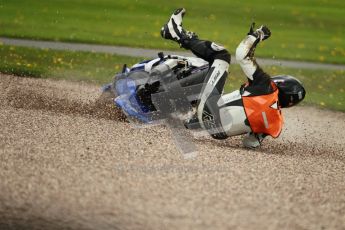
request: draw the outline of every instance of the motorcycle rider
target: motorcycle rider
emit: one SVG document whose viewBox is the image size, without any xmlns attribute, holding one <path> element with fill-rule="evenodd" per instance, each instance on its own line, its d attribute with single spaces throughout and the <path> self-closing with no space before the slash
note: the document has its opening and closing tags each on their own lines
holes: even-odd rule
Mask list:
<svg viewBox="0 0 345 230">
<path fill-rule="evenodd" d="M 175 41 L 182 47 L 191 51 L 198 57 L 208 61 L 210 67 L 204 81 L 204 86 L 201 92 L 197 109 L 197 119 L 191 120 L 199 122 L 201 127 L 209 132 L 211 136 L 217 139 L 224 139 L 230 136 L 238 135 L 247 133 L 243 140 L 244 147 L 254 148 L 259 146 L 264 138 L 269 135 L 275 138 L 278 137 L 282 129 L 283 119 L 281 112 L 281 108 L 285 108 L 295 105 L 304 99 L 305 95 L 305 90 L 298 80 L 290 76 L 280 76 L 272 78 L 266 73 L 262 69 L 255 60 L 254 54 L 257 44 L 269 38 L 271 34 L 270 30 L 266 26 L 262 26 L 255 30 L 253 23 L 248 34 L 238 46 L 236 50 L 236 58 L 247 78 L 248 82 L 241 86 L 240 90 L 235 91 L 229 94 L 222 95 L 229 68 L 231 57 L 228 51 L 223 47 L 213 42 L 199 39 L 195 33 L 187 31 L 182 28 L 182 20 L 186 11 L 183 7 L 174 11 L 167 24 L 162 27 L 161 34 L 163 38 Z"/>
</svg>

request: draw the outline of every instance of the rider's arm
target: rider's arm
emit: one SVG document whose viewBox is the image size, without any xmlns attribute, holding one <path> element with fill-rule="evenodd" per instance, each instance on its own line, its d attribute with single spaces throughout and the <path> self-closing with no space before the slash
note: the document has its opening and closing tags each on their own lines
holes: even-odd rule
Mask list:
<svg viewBox="0 0 345 230">
<path fill-rule="evenodd" d="M 254 56 L 256 47 L 259 42 L 266 39 L 270 36 L 270 32 L 267 27 L 262 26 L 254 32 L 252 27 L 248 34 L 245 38 L 238 46 L 236 50 L 236 59 L 248 79 L 249 86 L 255 87 L 260 86 L 263 91 L 270 91 L 270 76 L 262 70 L 262 69 L 258 64 Z"/>
</svg>

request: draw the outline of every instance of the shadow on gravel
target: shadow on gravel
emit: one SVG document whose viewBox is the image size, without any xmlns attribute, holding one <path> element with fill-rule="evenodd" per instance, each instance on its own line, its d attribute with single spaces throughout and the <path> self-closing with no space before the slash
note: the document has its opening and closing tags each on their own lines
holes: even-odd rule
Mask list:
<svg viewBox="0 0 345 230">
<path fill-rule="evenodd" d="M 326 159 L 330 159 L 338 161 L 345 161 L 345 157 L 343 154 L 344 150 L 342 146 L 338 146 L 334 145 L 333 146 L 321 145 L 317 145 L 307 142 L 303 143 L 295 141 L 288 141 L 285 143 L 269 142 L 267 141 L 262 147 L 256 150 L 265 154 L 281 155 L 290 156 L 295 156 L 308 158 L 313 157 L 313 158 L 318 157 Z"/>
<path fill-rule="evenodd" d="M 87 224 L 83 222 L 73 221 L 69 221 L 61 219 L 52 219 L 34 216 L 35 217 L 24 217 L 22 218 L 19 216 L 14 217 L 16 218 L 12 217 L 5 219 L 0 219 L 0 229 L 3 230 L 76 230 L 74 229 L 83 230 L 90 230 L 95 229 L 94 226 L 87 226 Z M 113 225 L 111 229 L 118 230 Z"/>
<path fill-rule="evenodd" d="M 8 92 L 6 99 L 6 103 L 10 106 L 15 108 L 28 109 L 41 110 L 50 111 L 58 113 L 79 115 L 84 116 L 90 116 L 96 118 L 101 118 L 111 120 L 122 121 L 126 121 L 125 115 L 117 108 L 113 104 L 110 97 L 110 99 L 101 97 L 95 101 L 91 101 L 86 103 L 79 101 L 75 101 L 63 98 L 57 98 L 52 96 L 48 96 L 34 90 L 28 90 L 24 91 L 17 89 L 13 89 Z"/>
<path fill-rule="evenodd" d="M 48 221 L 42 218 L 32 219 L 28 219 L 24 220 L 17 218 L 19 219 L 8 220 L 7 219 L 5 223 L 0 222 L 0 229 L 3 230 L 47 230 L 45 229 L 54 230 L 58 230 L 62 229 L 66 230 L 73 229 L 77 229 L 75 228 L 69 227 L 71 226 L 61 224 L 61 221 L 57 221 L 53 222 L 54 221 Z M 79 229 L 83 229 L 87 230 L 84 228 L 76 228 Z"/>
<path fill-rule="evenodd" d="M 345 162 L 345 157 L 343 154 L 344 150 L 343 146 L 339 146 L 333 145 L 334 146 L 320 145 L 315 145 L 311 143 L 302 143 L 299 141 L 287 141 L 283 143 L 275 141 L 265 140 L 262 145 L 262 146 L 256 149 L 247 149 L 242 146 L 241 136 L 234 137 L 230 137 L 225 141 L 211 140 L 197 140 L 201 144 L 206 143 L 210 143 L 215 146 L 237 149 L 241 148 L 248 151 L 248 155 L 251 152 L 256 152 L 264 154 L 278 155 L 285 156 L 290 156 L 302 158 L 319 157 L 327 159 L 331 159 Z"/>
</svg>

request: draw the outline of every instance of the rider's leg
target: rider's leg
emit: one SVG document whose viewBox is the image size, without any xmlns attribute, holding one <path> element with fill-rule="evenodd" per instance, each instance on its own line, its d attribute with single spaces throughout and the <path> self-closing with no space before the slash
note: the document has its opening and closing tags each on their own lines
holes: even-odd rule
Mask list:
<svg viewBox="0 0 345 230">
<path fill-rule="evenodd" d="M 167 24 L 163 26 L 161 33 L 162 37 L 176 41 L 180 44 L 181 47 L 191 50 L 195 55 L 209 62 L 210 64 L 210 69 L 205 79 L 205 84 L 202 90 L 197 111 L 198 118 L 201 126 L 209 131 L 216 138 L 225 138 L 227 137 L 221 126 L 219 114 L 219 110 L 217 103 L 223 91 L 224 86 L 228 73 L 228 69 L 230 62 L 230 54 L 226 49 L 212 42 L 198 39 L 198 37 L 193 33 L 186 31 L 182 28 L 182 18 L 185 12 L 185 9 L 179 9 L 174 12 Z"/>
</svg>

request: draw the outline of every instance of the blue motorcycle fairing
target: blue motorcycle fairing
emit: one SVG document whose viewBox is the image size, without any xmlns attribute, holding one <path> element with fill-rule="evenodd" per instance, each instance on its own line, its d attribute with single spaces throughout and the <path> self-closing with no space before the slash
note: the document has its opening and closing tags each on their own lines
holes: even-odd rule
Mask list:
<svg viewBox="0 0 345 230">
<path fill-rule="evenodd" d="M 115 104 L 123 110 L 126 114 L 140 120 L 141 121 L 146 123 L 150 122 L 150 119 L 145 113 L 149 112 L 149 109 L 147 108 L 142 104 L 137 96 L 136 91 L 137 86 L 136 81 L 130 78 L 125 78 L 123 79 L 117 80 L 116 85 L 116 90 L 119 96 L 118 97 L 114 99 Z"/>
<path fill-rule="evenodd" d="M 154 59 L 149 59 L 151 60 L 145 60 L 136 64 L 132 66 L 129 72 L 141 70 L 145 70 L 145 64 L 146 64 L 153 60 Z"/>
</svg>

